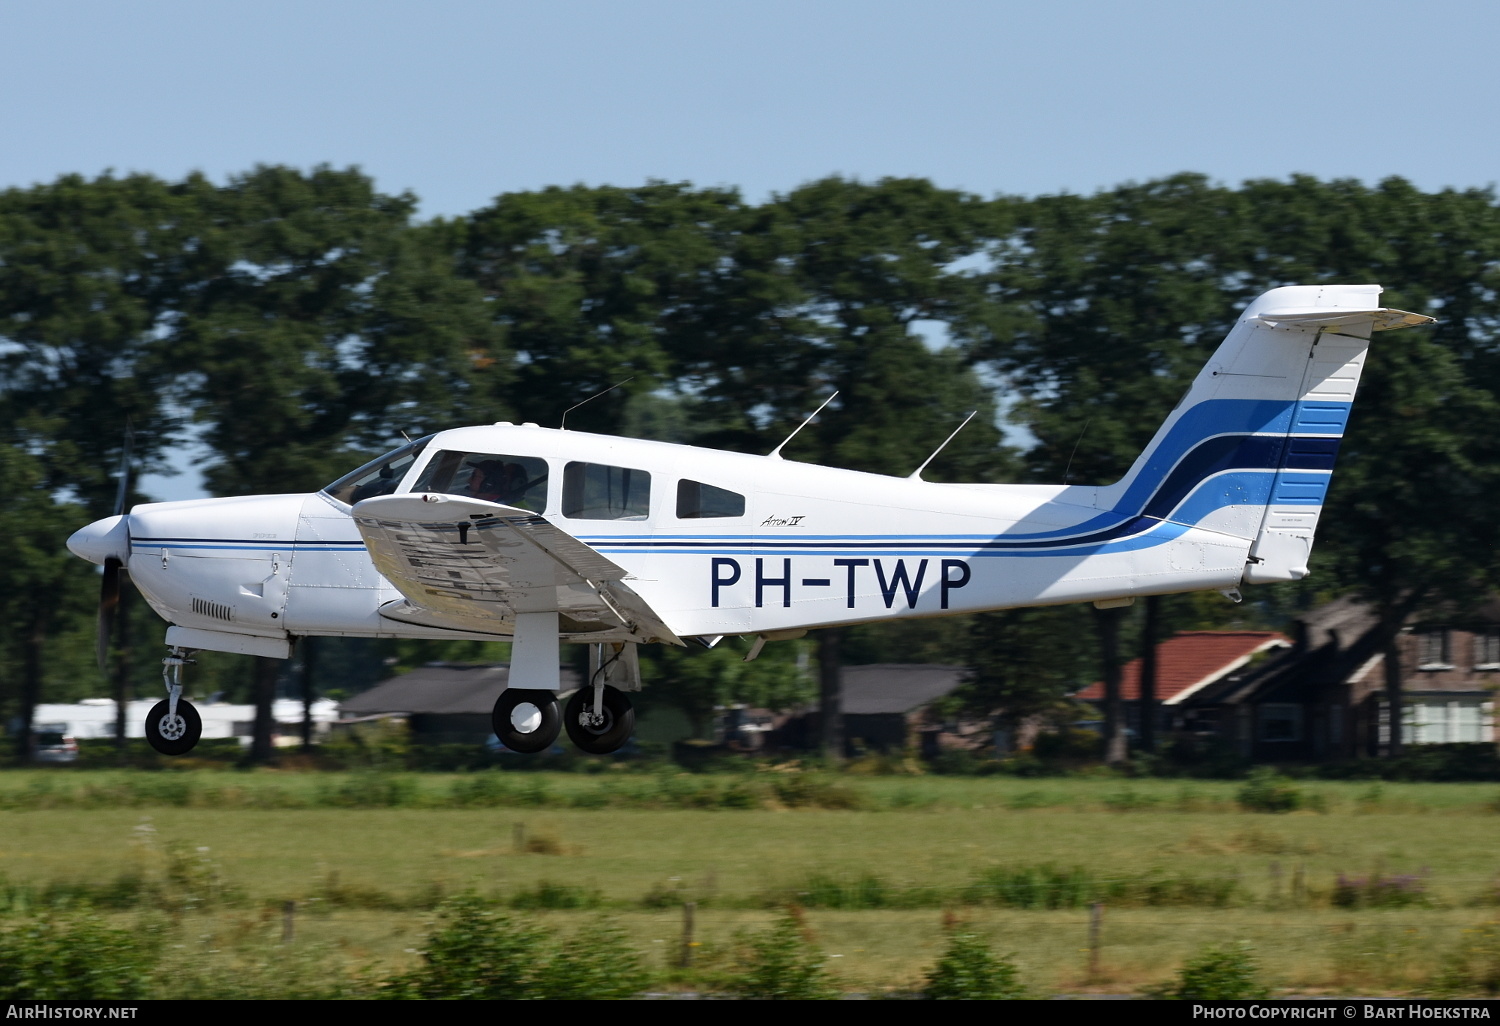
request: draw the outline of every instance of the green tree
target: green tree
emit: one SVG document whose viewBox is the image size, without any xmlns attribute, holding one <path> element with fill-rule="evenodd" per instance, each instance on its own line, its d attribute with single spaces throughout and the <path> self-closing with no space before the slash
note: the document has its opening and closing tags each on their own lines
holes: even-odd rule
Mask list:
<svg viewBox="0 0 1500 1026">
<path fill-rule="evenodd" d="M 1244 279 L 1256 237 L 1242 196 L 1196 175 L 1181 175 L 1161 181 L 1122 187 L 1090 197 L 1044 196 L 1020 206 L 1003 200 L 1015 219 L 1015 231 L 997 246 L 988 280 L 989 306 L 962 324 L 971 357 L 994 368 L 1019 397 L 1015 411 L 1038 441 L 1025 456 L 1033 480 L 1079 484 L 1111 484 L 1126 471 L 1236 318 L 1237 305 L 1256 294 Z M 1104 684 L 1106 760 L 1117 763 L 1126 758 L 1123 704 L 1119 694 L 1122 613 L 1100 609 L 1094 619 Z"/>
<path fill-rule="evenodd" d="M 735 190 L 693 188 L 686 184 L 652 182 L 637 188 L 577 186 L 507 194 L 451 226 L 451 238 L 464 273 L 489 295 L 494 318 L 519 360 L 510 400 L 520 418 L 556 427 L 569 408 L 627 377 L 634 380 L 570 414 L 568 427 L 616 433 L 631 399 L 682 384 L 682 355 L 702 345 L 710 297 L 745 206 Z"/>
<path fill-rule="evenodd" d="M 746 214 L 714 290 L 704 335 L 678 357 L 695 399 L 716 428 L 702 443 L 767 453 L 835 390 L 840 394 L 821 416 L 786 447 L 785 458 L 905 477 L 974 409 L 980 414 L 930 467 L 928 480 L 992 480 L 1008 468 L 1008 453 L 1000 444 L 988 391 L 942 337 L 976 300 L 977 278 L 959 266 L 987 244 L 991 209 L 974 197 L 934 187 L 926 181 L 889 179 L 869 184 L 834 178 L 813 182 Z M 844 629 L 830 627 L 818 632 L 822 749 L 830 759 L 843 755 L 839 705 Z"/>
<path fill-rule="evenodd" d="M 706 736 L 715 709 L 738 703 L 778 711 L 803 703 L 816 694 L 808 671 L 803 666 L 808 645 L 802 642 L 775 642 L 769 644 L 755 661 L 744 663 L 747 645 L 726 639 L 712 650 L 657 645 L 643 650 L 642 677 L 650 682 L 648 690 L 641 694 L 646 709 L 654 702 L 668 702 L 684 712 L 696 737 Z"/>
<path fill-rule="evenodd" d="M 119 179 L 106 175 L 92 181 L 67 175 L 50 184 L 0 192 L 0 384 L 0 417 L 42 461 L 50 488 L 71 493 L 99 517 L 113 512 L 117 469 L 128 423 L 135 428 L 134 461 L 139 470 L 162 470 L 162 454 L 177 440 L 183 411 L 170 402 L 172 380 L 181 371 L 165 343 L 185 292 L 216 272 L 224 261 L 223 239 L 201 215 L 212 185 L 197 175 L 172 186 L 145 174 Z"/>
<path fill-rule="evenodd" d="M 1357 590 L 1376 605 L 1391 654 L 1397 629 L 1415 611 L 1472 596 L 1495 581 L 1493 519 L 1483 505 L 1494 465 L 1497 212 L 1492 194 L 1480 191 L 1423 194 L 1398 178 L 1371 188 L 1349 181 L 1322 183 L 1308 177 L 1249 183 L 1237 190 L 1211 185 L 1201 176 L 1183 175 L 1083 197 L 1041 197 L 1016 209 L 1016 229 L 995 251 L 986 309 L 962 325 L 971 357 L 996 369 L 1021 397 L 1016 409 L 1039 441 L 1026 456 L 1036 479 L 1103 484 L 1121 476 L 1247 300 L 1276 284 L 1374 281 L 1392 286 L 1383 301 L 1443 318 L 1436 332 L 1376 339 L 1324 515 L 1328 525 L 1314 554 L 1314 571 L 1333 571 L 1338 587 Z M 1388 696 L 1399 719 L 1397 661 L 1388 657 Z M 1114 632 L 1121 617 L 1100 616 L 1100 630 Z M 1444 516 L 1432 516 L 1432 495 L 1443 495 Z M 1118 742 L 1122 727 L 1115 712 L 1107 726 Z M 1157 629 L 1166 635 L 1176 626 L 1167 615 Z M 1119 643 L 1104 636 L 1102 650 L 1115 650 Z"/>
<path fill-rule="evenodd" d="M 211 216 L 233 242 L 232 258 L 219 274 L 194 291 L 173 329 L 173 347 L 190 369 L 182 378 L 184 395 L 211 456 L 204 477 L 210 489 L 220 495 L 313 491 L 402 437 L 494 418 L 505 410 L 501 398 L 511 367 L 479 289 L 457 275 L 442 233 L 412 228 L 413 196 L 382 196 L 364 174 L 323 167 L 306 174 L 282 167 L 262 167 L 233 180 L 212 199 Z M 270 758 L 271 703 L 279 666 L 259 659 L 253 682 L 257 711 L 251 759 Z"/>
<path fill-rule="evenodd" d="M 180 371 L 165 341 L 185 293 L 213 272 L 222 258 L 222 239 L 203 218 L 203 200 L 214 188 L 198 175 L 172 185 L 146 175 L 104 176 L 91 180 L 67 175 L 52 183 L 0 193 L 0 428 L 8 441 L 34 456 L 41 476 L 36 485 L 82 504 L 91 519 L 114 513 L 123 446 L 131 433 L 131 465 L 136 471 L 163 470 L 163 453 L 179 438 L 184 412 L 171 398 L 171 383 Z M 97 672 L 75 656 L 93 652 L 92 626 L 44 614 L 51 604 L 45 597 L 27 608 L 45 619 L 52 638 L 67 634 L 64 659 L 76 672 L 59 676 L 74 685 L 58 698 L 98 693 Z M 131 692 L 154 673 L 130 648 L 130 629 L 156 619 L 143 604 L 132 602 L 126 589 L 117 616 L 114 689 L 122 709 Z"/>
<path fill-rule="evenodd" d="M 1422 192 L 1399 177 L 1369 187 L 1355 181 L 1320 182 L 1300 175 L 1288 182 L 1250 182 L 1243 188 L 1262 237 L 1258 272 L 1285 281 L 1366 281 L 1384 284 L 1383 304 L 1436 316 L 1433 328 L 1375 336 L 1332 483 L 1313 566 L 1371 603 L 1377 614 L 1390 723 L 1404 720 L 1397 635 L 1409 620 L 1472 603 L 1500 580 L 1500 525 L 1489 506 L 1497 485 L 1500 373 L 1500 209 L 1491 190 Z M 1402 738 L 1393 728 L 1387 754 L 1400 755 Z"/>
<path fill-rule="evenodd" d="M 58 670 L 77 669 L 76 644 L 71 659 L 64 647 L 70 628 L 79 628 L 91 621 L 97 587 L 88 566 L 65 549 L 66 537 L 90 519 L 80 504 L 59 502 L 46 487 L 43 462 L 27 455 L 20 445 L 0 445 L 0 535 L 7 539 L 9 554 L 0 573 L 0 617 L 8 626 L 0 635 L 0 712 L 8 712 L 20 728 L 14 734 L 14 760 L 19 764 L 30 760 L 33 714 L 47 683 L 57 679 Z"/>
</svg>

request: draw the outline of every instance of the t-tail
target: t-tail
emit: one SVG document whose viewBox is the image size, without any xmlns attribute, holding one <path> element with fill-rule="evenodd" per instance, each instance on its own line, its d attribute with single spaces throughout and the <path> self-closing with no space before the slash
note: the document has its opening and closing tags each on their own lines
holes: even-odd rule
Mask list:
<svg viewBox="0 0 1500 1026">
<path fill-rule="evenodd" d="M 1243 581 L 1251 584 L 1297 580 L 1307 575 L 1313 538 L 1373 332 L 1431 322 L 1433 318 L 1379 306 L 1380 286 L 1372 285 L 1287 286 L 1269 291 L 1252 302 L 1126 476 L 1117 484 L 1099 489 L 1094 504 L 1113 513 L 1214 531 L 1250 543 Z"/>
</svg>

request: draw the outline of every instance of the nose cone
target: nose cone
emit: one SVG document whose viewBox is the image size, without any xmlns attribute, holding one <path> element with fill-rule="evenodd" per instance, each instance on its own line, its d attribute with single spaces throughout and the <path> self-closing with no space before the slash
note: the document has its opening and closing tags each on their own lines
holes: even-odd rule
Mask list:
<svg viewBox="0 0 1500 1026">
<path fill-rule="evenodd" d="M 103 565 L 107 558 L 114 557 L 122 562 L 127 561 L 130 553 L 130 538 L 127 515 L 115 515 L 95 522 L 79 530 L 68 539 L 67 546 L 74 554 L 95 564 Z"/>
</svg>

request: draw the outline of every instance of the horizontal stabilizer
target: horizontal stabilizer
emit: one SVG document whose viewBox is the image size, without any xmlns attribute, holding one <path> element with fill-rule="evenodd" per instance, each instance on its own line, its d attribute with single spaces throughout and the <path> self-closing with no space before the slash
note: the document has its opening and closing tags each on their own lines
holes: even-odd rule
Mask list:
<svg viewBox="0 0 1500 1026">
<path fill-rule="evenodd" d="M 1390 308 L 1358 310 L 1319 308 L 1292 308 L 1262 311 L 1254 318 L 1270 326 L 1309 329 L 1368 324 L 1373 319 L 1372 330 L 1377 331 L 1416 326 L 1434 322 L 1433 317 Z"/>
</svg>

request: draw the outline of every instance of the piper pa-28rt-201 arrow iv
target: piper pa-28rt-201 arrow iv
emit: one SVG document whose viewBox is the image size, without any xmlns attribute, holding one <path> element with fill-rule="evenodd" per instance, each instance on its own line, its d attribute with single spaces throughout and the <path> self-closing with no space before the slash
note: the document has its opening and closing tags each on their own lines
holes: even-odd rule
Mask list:
<svg viewBox="0 0 1500 1026">
<path fill-rule="evenodd" d="M 1215 590 L 1237 599 L 1238 586 L 1305 577 L 1313 538 L 1372 332 L 1429 322 L 1429 317 L 1380 307 L 1378 285 L 1278 287 L 1252 302 L 1127 474 L 1114 485 L 950 484 L 842 470 L 753 455 L 508 423 L 451 429 L 415 440 L 316 492 L 147 504 L 83 528 L 68 541 L 72 552 L 105 567 L 104 595 L 116 595 L 122 569 L 167 623 L 166 698 L 148 715 L 146 737 L 159 752 L 185 754 L 202 733 L 198 714 L 181 695 L 181 667 L 197 649 L 287 658 L 298 636 L 397 637 L 513 641 L 510 681 L 493 707 L 494 732 L 510 750 L 538 753 L 553 745 L 561 728 L 587 753 L 614 752 L 629 738 L 635 719 L 627 693 L 641 688 L 636 645 L 755 634 L 757 644 L 827 626 L 1072 602 L 1124 605 L 1135 596 Z M 562 708 L 559 643 L 590 645 L 590 674 Z"/>
</svg>

